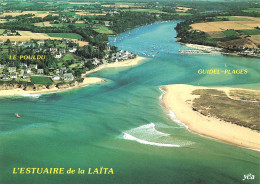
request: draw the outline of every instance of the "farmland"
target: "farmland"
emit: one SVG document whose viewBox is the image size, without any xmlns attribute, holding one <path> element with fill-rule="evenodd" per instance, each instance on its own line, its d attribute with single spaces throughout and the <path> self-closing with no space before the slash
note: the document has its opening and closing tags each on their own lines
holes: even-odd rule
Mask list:
<svg viewBox="0 0 260 184">
<path fill-rule="evenodd" d="M 62 38 L 77 39 L 82 39 L 82 36 L 75 33 L 48 33 L 47 35 L 51 37 L 58 37 Z"/>
<path fill-rule="evenodd" d="M 35 11 L 25 11 L 21 12 L 16 12 L 8 13 L 4 13 L 1 15 L 0 16 L 12 16 L 14 17 L 22 15 L 30 14 L 34 14 L 35 17 L 38 17 L 43 18 L 50 14 L 49 12 L 45 12 L 44 10 L 44 12 L 38 11 L 39 12 Z"/>
<path fill-rule="evenodd" d="M 21 36 L 25 36 L 38 37 L 48 37 L 48 35 L 43 33 L 34 33 L 30 31 L 17 31 Z"/>
<path fill-rule="evenodd" d="M 176 10 L 178 12 L 187 12 L 189 10 L 193 8 L 181 7 L 177 7 Z"/>
<path fill-rule="evenodd" d="M 7 22 L 5 19 L 0 19 L 0 23 L 4 23 Z"/>
<path fill-rule="evenodd" d="M 139 12 L 143 12 L 154 13 L 160 13 L 165 14 L 167 13 L 159 10 L 153 9 L 123 9 L 123 11 Z"/>
<path fill-rule="evenodd" d="M 230 21 L 250 21 L 253 20 L 247 17 L 235 16 L 219 16 L 216 18 L 225 18 L 229 20 Z"/>
<path fill-rule="evenodd" d="M 243 12 L 259 12 L 260 10 L 260 8 L 250 8 L 246 10 L 243 10 Z"/>
<path fill-rule="evenodd" d="M 260 30 L 253 29 L 255 30 L 240 30 L 240 32 L 246 35 L 260 35 Z"/>
<path fill-rule="evenodd" d="M 52 27 L 52 26 L 49 21 L 47 21 L 43 22 L 36 23 L 33 25 L 40 27 Z"/>
<path fill-rule="evenodd" d="M 225 37 L 238 36 L 240 35 L 234 30 L 226 30 L 222 32 L 227 36 Z"/>
<path fill-rule="evenodd" d="M 53 27 L 65 27 L 71 25 L 78 27 L 87 27 L 88 25 L 89 24 L 81 23 L 60 23 L 58 24 L 48 24 L 51 25 Z"/>
<path fill-rule="evenodd" d="M 97 31 L 96 32 L 104 34 L 113 34 L 113 31 L 104 26 L 99 26 L 93 30 Z"/>
</svg>

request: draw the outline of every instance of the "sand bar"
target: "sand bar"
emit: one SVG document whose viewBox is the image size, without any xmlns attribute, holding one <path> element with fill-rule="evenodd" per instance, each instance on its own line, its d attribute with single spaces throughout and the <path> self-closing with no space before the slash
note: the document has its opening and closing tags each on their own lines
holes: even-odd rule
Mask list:
<svg viewBox="0 0 260 184">
<path fill-rule="evenodd" d="M 177 84 L 173 85 L 162 86 L 162 89 L 166 91 L 166 93 L 163 97 L 163 101 L 166 108 L 174 112 L 179 120 L 187 125 L 191 131 L 210 137 L 243 147 L 254 149 L 260 151 L 260 133 L 251 129 L 226 122 L 220 120 L 213 117 L 204 116 L 198 112 L 192 110 L 192 105 L 191 103 L 194 98 L 199 97 L 196 95 L 192 95 L 191 92 L 197 89 L 215 89 L 222 90 L 227 93 L 231 89 L 238 89 L 240 88 L 217 87 L 203 87 L 187 85 Z"/>
</svg>

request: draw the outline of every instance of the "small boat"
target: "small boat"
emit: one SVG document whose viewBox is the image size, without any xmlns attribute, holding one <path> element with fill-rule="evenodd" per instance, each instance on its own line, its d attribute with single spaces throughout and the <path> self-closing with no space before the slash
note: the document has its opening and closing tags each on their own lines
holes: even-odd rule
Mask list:
<svg viewBox="0 0 260 184">
<path fill-rule="evenodd" d="M 17 113 L 13 114 L 16 116 L 14 117 L 20 118 L 19 114 Z"/>
</svg>

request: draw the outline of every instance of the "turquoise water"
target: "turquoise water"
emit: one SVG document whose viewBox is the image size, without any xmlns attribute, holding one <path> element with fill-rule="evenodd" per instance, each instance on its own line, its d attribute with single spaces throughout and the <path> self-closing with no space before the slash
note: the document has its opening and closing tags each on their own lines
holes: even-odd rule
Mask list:
<svg viewBox="0 0 260 184">
<path fill-rule="evenodd" d="M 235 86 L 259 89 L 259 59 L 234 57 L 219 55 L 203 55 L 197 56 L 179 55 L 178 50 L 187 48 L 176 42 L 174 28 L 177 22 L 167 22 L 149 25 L 134 29 L 119 35 L 115 41 L 115 37 L 110 38 L 110 43 L 116 45 L 121 49 L 130 50 L 140 55 L 149 54 L 149 58 L 136 67 L 107 69 L 91 75 L 106 78 L 108 82 L 66 92 L 46 95 L 23 96 L 8 98 L 0 98 L 0 184 L 54 183 L 58 184 L 71 183 L 148 184 L 174 184 L 186 184 L 212 183 L 216 184 L 249 183 L 259 183 L 259 152 L 238 147 L 191 133 L 177 121 L 173 122 L 174 116 L 160 106 L 160 85 L 179 83 L 212 86 Z M 82 169 L 106 167 L 114 169 L 114 175 L 66 175 L 12 175 L 13 168 L 44 168 L 61 167 L 67 169 Z M 246 75 L 197 75 L 198 69 L 225 68 L 225 63 L 228 69 L 246 69 L 250 72 Z M 255 175 L 255 180 L 242 181 L 244 175 L 250 173 Z M 12 115 L 17 111 L 23 118 L 16 118 Z"/>
</svg>

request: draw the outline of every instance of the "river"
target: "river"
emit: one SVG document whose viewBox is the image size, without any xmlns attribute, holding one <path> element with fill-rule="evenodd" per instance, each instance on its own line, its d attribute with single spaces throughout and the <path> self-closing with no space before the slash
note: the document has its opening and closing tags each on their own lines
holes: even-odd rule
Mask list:
<svg viewBox="0 0 260 184">
<path fill-rule="evenodd" d="M 201 183 L 214 184 L 224 184 L 241 183 L 245 174 L 253 174 L 259 178 L 259 152 L 242 148 L 190 132 L 172 115 L 161 106 L 160 97 L 162 93 L 159 89 L 160 85 L 181 83 L 186 84 L 210 86 L 232 86 L 259 89 L 260 70 L 259 59 L 216 55 L 181 55 L 177 50 L 190 49 L 176 42 L 176 33 L 174 29 L 178 21 L 160 23 L 139 27 L 110 38 L 110 44 L 116 45 L 120 49 L 132 51 L 142 56 L 149 55 L 148 59 L 134 67 L 105 69 L 90 76 L 106 78 L 107 82 L 65 92 L 41 95 L 34 95 L 0 98 L 0 184 L 52 183 L 59 184 L 83 183 L 98 184 L 102 183 L 121 184 L 174 184 L 197 184 Z M 13 168 L 61 168 L 78 170 L 80 168 L 85 170 L 99 168 L 113 168 L 114 174 L 107 175 L 103 174 L 96 175 L 84 174 L 64 174 L 58 175 L 44 174 L 13 174 Z M 248 75 L 198 75 L 198 69 L 225 69 L 248 69 Z M 17 111 L 23 118 L 16 118 L 12 115 Z M 242 182 L 247 183 L 257 183 L 257 179 Z"/>
</svg>

